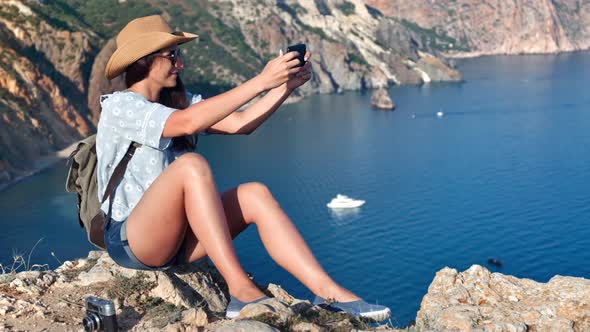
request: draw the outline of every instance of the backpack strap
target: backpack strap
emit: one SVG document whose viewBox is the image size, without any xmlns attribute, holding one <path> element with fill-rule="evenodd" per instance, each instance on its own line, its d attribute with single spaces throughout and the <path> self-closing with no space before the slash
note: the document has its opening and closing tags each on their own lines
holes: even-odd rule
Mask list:
<svg viewBox="0 0 590 332">
<path fill-rule="evenodd" d="M 142 145 L 136 142 L 132 142 L 129 146 L 127 151 L 122 159 L 115 168 L 105 190 L 101 203 L 102 205 L 109 197 L 109 207 L 107 215 L 107 222 L 111 217 L 113 198 L 115 194 L 115 190 L 118 184 L 123 177 L 126 170 L 128 164 L 130 160 L 134 154 L 136 149 Z"/>
</svg>

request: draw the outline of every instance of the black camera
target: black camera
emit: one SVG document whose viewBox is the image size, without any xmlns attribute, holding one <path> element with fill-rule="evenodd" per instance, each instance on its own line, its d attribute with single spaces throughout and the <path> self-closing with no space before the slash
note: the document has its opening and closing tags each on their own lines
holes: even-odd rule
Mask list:
<svg viewBox="0 0 590 332">
<path fill-rule="evenodd" d="M 296 51 L 299 53 L 297 57 L 297 58 L 299 61 L 299 66 L 303 66 L 305 63 L 304 57 L 306 53 L 306 45 L 302 43 L 294 45 L 292 45 L 287 47 L 287 53 L 291 52 L 292 51 Z"/>
<path fill-rule="evenodd" d="M 112 301 L 107 300 L 95 297 L 89 297 L 85 299 L 86 315 L 82 321 L 83 327 L 85 331 L 99 331 L 114 332 L 118 331 L 118 327 L 115 307 Z"/>
</svg>

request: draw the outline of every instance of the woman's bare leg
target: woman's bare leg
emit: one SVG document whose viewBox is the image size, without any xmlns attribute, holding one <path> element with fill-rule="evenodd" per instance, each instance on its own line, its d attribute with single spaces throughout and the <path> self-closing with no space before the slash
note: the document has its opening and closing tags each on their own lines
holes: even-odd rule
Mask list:
<svg viewBox="0 0 590 332">
<path fill-rule="evenodd" d="M 229 288 L 230 294 L 243 301 L 254 300 L 264 295 L 252 282 L 239 264 L 235 252 L 222 205 L 217 192 L 211 171 L 205 159 L 198 155 L 190 153 L 182 156 L 172 163 L 158 176 L 129 216 L 127 223 L 127 234 L 130 248 L 140 261 L 149 266 L 161 266 L 170 260 L 177 252 L 185 237 L 185 233 L 194 233 L 227 283 Z"/>
<path fill-rule="evenodd" d="M 267 188 L 262 183 L 246 183 L 222 194 L 222 202 L 233 238 L 250 224 L 256 224 L 263 243 L 270 255 L 275 261 L 298 279 L 315 294 L 324 298 L 329 298 L 344 302 L 358 300 L 358 297 L 332 280 L 319 264 L 296 228 Z M 189 261 L 193 261 L 203 257 L 207 254 L 206 247 L 188 232 L 185 247 Z"/>
</svg>

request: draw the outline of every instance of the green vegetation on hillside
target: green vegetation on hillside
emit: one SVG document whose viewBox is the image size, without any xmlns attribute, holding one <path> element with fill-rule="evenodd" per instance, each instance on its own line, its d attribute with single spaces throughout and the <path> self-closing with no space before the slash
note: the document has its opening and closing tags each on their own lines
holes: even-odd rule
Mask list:
<svg viewBox="0 0 590 332">
<path fill-rule="evenodd" d="M 88 25 L 84 24 L 73 10 L 64 2 L 60 0 L 51 1 L 51 5 L 44 5 L 34 2 L 28 3 L 32 10 L 38 15 L 40 19 L 46 22 L 50 25 L 61 30 L 76 31 L 80 29 L 80 27 L 84 28 L 88 28 Z"/>
<path fill-rule="evenodd" d="M 32 16 L 28 16 L 21 14 L 18 8 L 14 5 L 4 5 L 0 7 L 0 18 L 3 18 L 15 23 L 19 26 L 26 24 L 27 22 L 32 23 L 33 26 L 37 26 L 39 23 L 39 18 Z"/>
<path fill-rule="evenodd" d="M 332 13 L 329 7 L 326 3 L 326 0 L 314 0 L 314 2 L 321 16 L 322 15 L 326 16 L 328 15 L 332 15 Z"/>
<path fill-rule="evenodd" d="M 370 15 L 374 18 L 378 19 L 384 16 L 379 10 L 375 8 L 368 5 L 365 5 L 366 8 Z"/>
<path fill-rule="evenodd" d="M 347 63 L 352 64 L 350 63 L 355 63 L 359 65 L 364 66 L 370 69 L 372 66 L 368 63 L 363 55 L 358 48 L 354 43 L 347 43 L 346 49 L 348 50 L 347 55 Z M 355 34 L 357 33 L 352 32 Z"/>
<path fill-rule="evenodd" d="M 29 19 L 37 27 L 42 20 L 59 30 L 76 31 L 84 31 L 88 34 L 92 48 L 92 53 L 97 54 L 102 46 L 111 38 L 115 36 L 125 24 L 135 18 L 155 14 L 165 14 L 172 28 L 195 33 L 200 36 L 199 40 L 182 46 L 182 59 L 185 64 L 183 79 L 188 88 L 196 92 L 207 94 L 221 92 L 257 74 L 273 55 L 269 54 L 259 54 L 254 48 L 258 50 L 268 48 L 268 41 L 262 39 L 257 32 L 247 38 L 243 34 L 239 26 L 232 26 L 231 20 L 226 20 L 228 8 L 234 4 L 230 2 L 210 2 L 202 0 L 168 2 L 164 0 L 140 1 L 129 0 L 122 2 L 118 0 L 54 0 L 45 2 L 26 2 L 37 15 L 29 16 L 21 15 L 15 6 L 3 6 L 0 10 L 0 17 L 16 17 L 24 23 Z M 302 30 L 307 31 L 331 42 L 339 42 L 320 29 L 303 23 L 298 17 L 307 14 L 306 8 L 295 2 L 288 4 L 284 1 L 278 1 L 277 6 L 292 16 L 296 25 Z M 26 49 L 22 50 L 31 61 L 40 61 L 54 79 L 58 79 L 48 62 L 38 51 Z M 348 62 L 366 65 L 366 60 L 356 50 L 348 53 Z M 354 4 L 348 1 L 339 4 L 339 10 L 348 15 L 354 12 Z M 87 80 L 91 64 L 82 64 L 89 69 L 83 72 Z M 326 5 L 321 1 L 315 1 L 320 5 Z M 254 45 L 249 45 L 248 41 L 253 41 Z"/>
<path fill-rule="evenodd" d="M 356 52 L 349 52 L 348 54 L 347 52 L 349 62 L 351 63 L 355 63 L 366 66 L 370 68 L 371 67 L 370 65 L 360 53 Z"/>
<path fill-rule="evenodd" d="M 300 8 L 306 10 L 298 4 L 289 5 L 280 1 L 276 3 L 278 7 L 292 16 L 296 23 L 303 29 L 319 36 L 323 39 L 332 42 L 337 42 L 336 40 L 330 37 L 321 29 L 307 25 L 300 20 L 297 15 L 298 11 L 297 9 Z M 303 12 L 302 10 L 298 10 L 301 12 Z"/>
<path fill-rule="evenodd" d="M 345 1 L 338 5 L 337 4 L 337 8 L 345 15 L 348 16 L 355 13 L 355 5 L 352 3 L 348 1 Z"/>
<path fill-rule="evenodd" d="M 175 19 L 168 23 L 173 27 L 200 35 L 199 41 L 184 45 L 182 55 L 186 64 L 183 79 L 189 88 L 206 89 L 216 93 L 226 90 L 235 84 L 236 77 L 249 78 L 261 69 L 263 63 L 259 57 L 246 43 L 240 29 L 228 26 L 208 11 L 219 7 L 217 3 L 205 8 L 188 0 L 183 6 L 176 4 L 170 5 L 165 1 L 156 2 L 133 1 L 120 2 L 116 0 L 54 0 L 44 5 L 32 4 L 33 10 L 46 21 L 57 28 L 69 30 L 77 30 L 81 27 L 95 32 L 101 39 L 96 47 L 101 47 L 109 39 L 115 36 L 125 24 L 135 18 L 150 15 L 166 13 Z M 227 75 L 233 75 L 233 79 Z"/>
<path fill-rule="evenodd" d="M 72 25 L 80 24 L 89 27 L 101 37 L 107 39 L 115 35 L 126 23 L 135 18 L 149 15 L 160 14 L 162 10 L 152 7 L 148 2 L 142 1 L 130 1 L 120 2 L 117 0 L 54 0 L 44 5 L 37 5 L 36 9 L 45 12 L 47 16 L 51 16 Z"/>
<path fill-rule="evenodd" d="M 181 46 L 185 50 L 182 54 L 185 65 L 185 70 L 183 77 L 188 86 L 194 90 L 203 88 L 214 89 L 216 93 L 226 90 L 235 84 L 229 76 L 231 74 L 245 80 L 253 76 L 262 69 L 263 63 L 257 54 L 248 46 L 240 29 L 229 26 L 211 14 L 208 10 L 193 3 L 189 10 L 174 4 L 165 10 L 177 13 L 183 12 L 183 14 L 175 16 L 175 24 L 182 30 L 198 34 L 200 40 Z"/>
</svg>

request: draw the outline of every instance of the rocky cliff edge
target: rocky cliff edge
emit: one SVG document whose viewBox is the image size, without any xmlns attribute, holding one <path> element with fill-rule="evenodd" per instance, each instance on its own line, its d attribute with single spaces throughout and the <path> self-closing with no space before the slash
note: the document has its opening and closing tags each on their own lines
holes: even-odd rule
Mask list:
<svg viewBox="0 0 590 332">
<path fill-rule="evenodd" d="M 86 296 L 96 296 L 113 300 L 116 306 L 119 325 L 123 330 L 142 331 L 329 331 L 396 330 L 389 325 L 375 326 L 346 315 L 329 312 L 300 299 L 295 299 L 279 286 L 271 284 L 262 288 L 273 298 L 247 307 L 241 312 L 239 319 L 225 320 L 224 313 L 228 298 L 227 287 L 216 270 L 204 262 L 165 272 L 138 271 L 118 267 L 105 252 L 92 251 L 87 258 L 66 262 L 54 271 L 32 271 L 0 274 L 0 330 L 80 330 L 85 311 L 83 304 Z M 578 332 L 590 330 L 590 279 L 556 276 L 546 283 L 491 272 L 481 266 L 475 265 L 462 273 L 447 267 L 438 272 L 424 297 L 414 325 L 403 331 L 569 331 Z"/>
<path fill-rule="evenodd" d="M 229 296 L 226 285 L 216 270 L 204 261 L 164 272 L 140 271 L 123 268 L 115 264 L 105 252 L 92 251 L 87 258 L 66 262 L 54 271 L 31 271 L 0 275 L 0 330 L 19 331 L 76 331 L 82 328 L 81 322 L 85 314 L 84 299 L 90 295 L 113 300 L 117 311 L 118 324 L 121 330 L 140 331 L 339 331 L 365 330 L 369 329 L 394 330 L 387 326 L 375 327 L 345 314 L 333 313 L 312 305 L 308 301 L 295 299 L 279 286 L 271 284 L 261 288 L 272 298 L 259 303 L 250 305 L 243 309 L 238 319 L 228 320 L 224 318 Z"/>
</svg>

